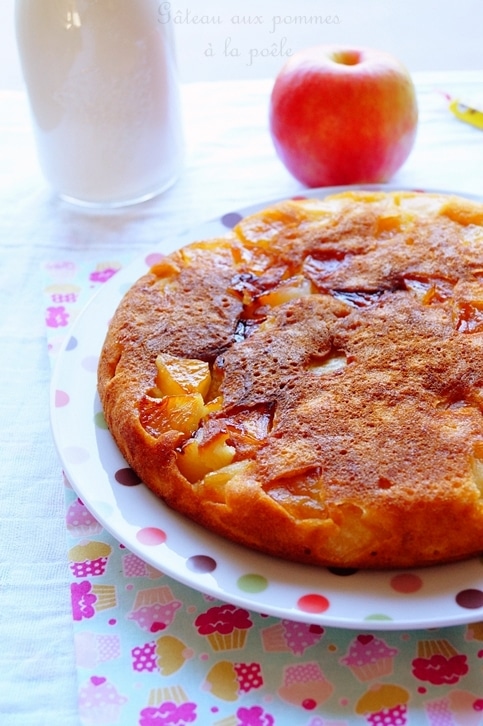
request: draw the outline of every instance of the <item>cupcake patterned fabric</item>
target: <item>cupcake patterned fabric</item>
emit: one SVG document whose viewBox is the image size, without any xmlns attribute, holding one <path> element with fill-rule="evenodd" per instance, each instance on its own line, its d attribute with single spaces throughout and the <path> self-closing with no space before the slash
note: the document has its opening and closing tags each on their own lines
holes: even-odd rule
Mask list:
<svg viewBox="0 0 483 726">
<path fill-rule="evenodd" d="M 82 726 L 186 726 L 347 726 L 354 725 L 397 726 L 420 724 L 431 726 L 483 726 L 483 622 L 450 628 L 412 631 L 358 632 L 275 618 L 214 599 L 179 583 L 148 564 L 117 542 L 95 519 L 64 478 L 66 501 L 67 558 L 70 573 L 74 641 L 79 684 L 79 713 Z M 53 360 L 66 335 L 70 324 L 93 290 L 112 276 L 122 264 L 115 260 L 87 266 L 64 260 L 51 263 L 46 270 L 46 320 L 50 353 Z"/>
</svg>

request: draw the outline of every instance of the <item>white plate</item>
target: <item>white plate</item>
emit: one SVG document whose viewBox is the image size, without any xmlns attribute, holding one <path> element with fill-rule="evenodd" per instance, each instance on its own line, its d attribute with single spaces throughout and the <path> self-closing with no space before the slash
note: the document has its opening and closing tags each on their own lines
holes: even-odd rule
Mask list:
<svg viewBox="0 0 483 726">
<path fill-rule="evenodd" d="M 227 214 L 175 240 L 160 245 L 160 249 L 120 271 L 97 293 L 75 322 L 68 341 L 59 354 L 52 381 L 51 416 L 54 439 L 68 479 L 85 505 L 110 533 L 133 552 L 153 566 L 188 586 L 220 599 L 269 615 L 329 626 L 386 630 L 448 626 L 483 620 L 483 558 L 445 566 L 398 572 L 339 572 L 281 561 L 232 544 L 206 531 L 169 509 L 142 484 L 133 482 L 133 477 L 106 428 L 96 390 L 96 370 L 98 358 L 110 319 L 124 293 L 148 268 L 157 257 L 189 241 L 222 234 L 241 217 L 274 202 L 270 202 Z M 309 196 L 321 197 L 337 189 L 310 190 Z"/>
</svg>

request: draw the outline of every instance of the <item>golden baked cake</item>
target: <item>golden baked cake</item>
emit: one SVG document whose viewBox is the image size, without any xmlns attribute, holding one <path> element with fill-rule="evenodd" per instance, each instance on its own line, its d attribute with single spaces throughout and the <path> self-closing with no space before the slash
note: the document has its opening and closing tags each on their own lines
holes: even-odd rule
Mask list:
<svg viewBox="0 0 483 726">
<path fill-rule="evenodd" d="M 171 507 L 227 539 L 282 558 L 324 566 L 348 568 L 393 568 L 422 566 L 470 557 L 483 550 L 483 204 L 454 196 L 417 192 L 352 192 L 316 199 L 288 200 L 245 218 L 225 237 L 193 243 L 165 257 L 129 289 L 111 321 L 99 363 L 98 386 L 106 421 L 122 454 L 144 483 Z"/>
</svg>

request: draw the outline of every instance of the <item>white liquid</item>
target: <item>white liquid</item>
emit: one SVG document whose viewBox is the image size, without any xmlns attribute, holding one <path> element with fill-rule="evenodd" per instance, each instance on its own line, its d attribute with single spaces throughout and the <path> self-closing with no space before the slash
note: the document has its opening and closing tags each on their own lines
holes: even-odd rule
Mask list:
<svg viewBox="0 0 483 726">
<path fill-rule="evenodd" d="M 182 137 L 177 76 L 171 26 L 159 22 L 159 0 L 16 0 L 16 22 L 18 46 L 31 108 L 40 164 L 45 177 L 61 196 L 86 204 L 117 205 L 130 203 L 153 196 L 172 184 L 179 173 L 182 155 Z"/>
</svg>

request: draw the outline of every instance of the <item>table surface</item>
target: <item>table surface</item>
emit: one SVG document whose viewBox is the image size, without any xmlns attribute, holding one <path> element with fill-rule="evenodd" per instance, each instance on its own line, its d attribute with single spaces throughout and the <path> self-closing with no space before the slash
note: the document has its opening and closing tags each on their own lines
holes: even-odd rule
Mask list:
<svg viewBox="0 0 483 726">
<path fill-rule="evenodd" d="M 186 164 L 177 185 L 155 200 L 110 214 L 83 213 L 55 199 L 38 172 L 26 98 L 22 92 L 0 91 L 0 316 L 2 480 L 0 502 L 1 551 L 0 556 L 0 711 L 3 726 L 71 726 L 85 724 L 213 723 L 222 726 L 283 724 L 318 726 L 367 722 L 355 712 L 357 699 L 381 683 L 402 687 L 401 667 L 410 670 L 416 644 L 425 640 L 439 654 L 444 644 L 467 664 L 453 682 L 414 681 L 410 723 L 483 723 L 482 652 L 473 631 L 463 626 L 430 634 L 392 633 L 379 635 L 389 646 L 399 639 L 399 655 L 393 671 L 353 676 L 338 661 L 357 634 L 333 629 L 313 635 L 312 649 L 302 653 L 275 645 L 282 624 L 271 619 L 256 628 L 274 631 L 264 641 L 266 648 L 239 653 L 204 651 L 186 635 L 188 614 L 203 607 L 202 595 L 193 592 L 191 603 L 171 625 L 168 633 L 186 647 L 180 670 L 169 679 L 152 658 L 150 638 L 138 628 L 137 653 L 126 653 L 123 639 L 133 605 L 108 600 L 114 588 L 140 593 L 152 603 L 167 600 L 181 610 L 191 595 L 163 575 L 148 570 L 124 553 L 109 551 L 110 579 L 98 578 L 104 589 L 104 613 L 82 630 L 71 608 L 70 590 L 77 575 L 67 561 L 76 533 L 66 528 L 66 511 L 76 500 L 64 482 L 49 423 L 49 390 L 56 329 L 46 323 L 47 289 L 69 269 L 72 287 L 67 302 L 73 318 L 103 276 L 93 277 L 92 271 L 120 267 L 189 227 L 252 204 L 301 193 L 302 186 L 289 176 L 275 155 L 267 130 L 267 106 L 271 80 L 189 84 L 182 88 L 186 143 Z M 433 188 L 483 195 L 483 132 L 456 120 L 449 112 L 444 92 L 459 97 L 483 93 L 483 72 L 415 75 L 420 108 L 420 125 L 416 145 L 408 161 L 390 182 L 402 187 Z M 265 682 L 228 695 L 222 678 L 219 694 L 206 692 L 201 675 L 218 662 L 224 663 L 234 678 L 251 665 Z M 305 700 L 304 707 L 283 693 L 283 669 L 303 665 L 316 671 L 312 687 L 324 705 Z M 117 689 L 118 700 L 86 708 L 86 689 Z M 341 677 L 347 687 L 346 694 L 324 692 L 319 665 L 333 691 Z M 84 534 L 92 541 L 106 539 L 92 521 Z M 178 722 L 161 710 L 168 701 L 180 709 Z M 146 648 L 152 666 L 140 665 L 141 649 Z M 278 668 L 278 682 L 269 680 L 272 656 L 274 671 Z M 134 673 L 122 671 L 125 656 Z M 134 694 L 122 692 L 127 679 Z M 123 578 L 113 570 L 124 565 Z M 99 631 L 111 624 L 111 635 Z M 257 664 L 246 662 L 256 652 Z"/>
</svg>

